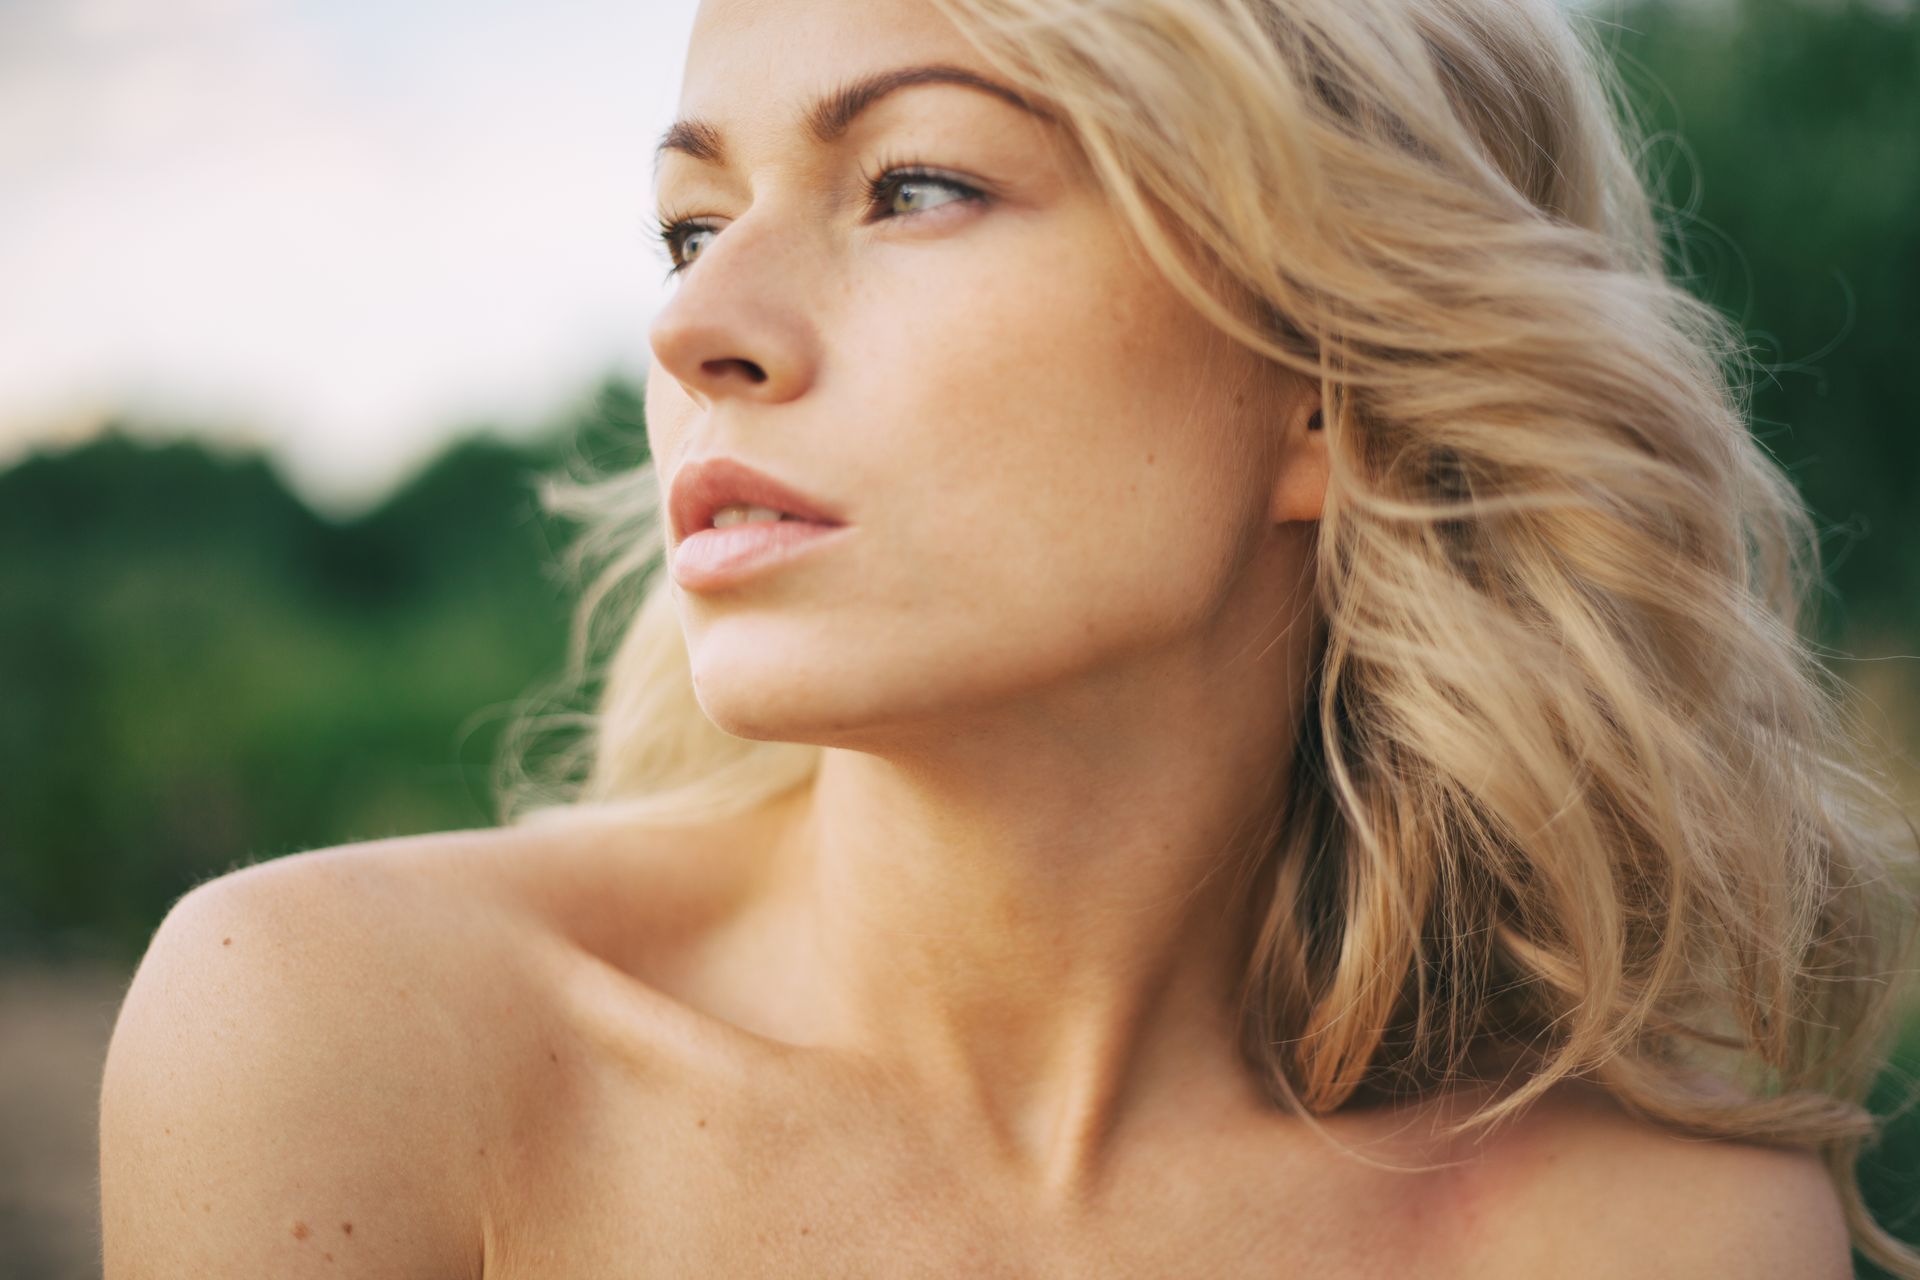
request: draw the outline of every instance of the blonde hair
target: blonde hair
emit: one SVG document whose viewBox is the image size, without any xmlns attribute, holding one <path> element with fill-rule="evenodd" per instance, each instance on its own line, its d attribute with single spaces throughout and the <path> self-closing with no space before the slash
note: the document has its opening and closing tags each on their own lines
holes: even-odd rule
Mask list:
<svg viewBox="0 0 1920 1280">
<path fill-rule="evenodd" d="M 1887 1055 L 1920 914 L 1907 825 L 1860 747 L 1862 732 L 1804 633 L 1803 607 L 1822 579 L 1816 527 L 1794 489 L 1746 428 L 1750 356 L 1736 327 L 1667 277 L 1660 206 L 1636 165 L 1637 126 L 1614 72 L 1577 19 L 1543 0 L 935 0 L 996 68 L 1064 123 L 1118 212 L 1169 280 L 1223 333 L 1321 387 L 1333 466 L 1316 546 L 1320 647 L 1283 804 L 1244 882 L 1260 914 L 1243 986 L 1245 1047 L 1280 1103 L 1321 1114 L 1373 1093 L 1422 1095 L 1471 1076 L 1488 1047 L 1526 1055 L 1527 1082 L 1461 1123 L 1488 1125 L 1569 1076 L 1597 1080 L 1634 1112 L 1689 1133 L 1820 1149 L 1844 1201 L 1856 1248 L 1897 1275 L 1920 1278 L 1920 1256 L 1872 1221 L 1853 1166 L 1880 1127 L 1864 1100 Z M 597 483 L 550 485 L 548 505 L 585 523 L 582 561 L 606 561 L 579 606 L 570 676 L 599 686 L 597 711 L 565 723 L 586 733 L 556 764 L 584 779 L 559 795 L 514 784 L 520 821 L 596 803 L 656 822 L 701 821 L 745 810 L 811 778 L 820 749 L 725 735 L 700 711 L 660 557 L 657 480 L 650 463 Z M 621 629 L 604 669 L 595 662 L 609 619 Z"/>
</svg>

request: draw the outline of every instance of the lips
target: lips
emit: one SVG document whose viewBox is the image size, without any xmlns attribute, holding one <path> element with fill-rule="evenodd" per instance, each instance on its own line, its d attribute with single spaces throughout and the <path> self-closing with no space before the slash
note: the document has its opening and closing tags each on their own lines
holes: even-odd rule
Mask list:
<svg viewBox="0 0 1920 1280">
<path fill-rule="evenodd" d="M 676 541 L 712 527 L 713 515 L 723 507 L 735 504 L 766 507 L 807 522 L 832 526 L 845 522 L 825 504 L 731 457 L 717 456 L 682 463 L 674 475 L 669 496 L 669 514 Z"/>
</svg>

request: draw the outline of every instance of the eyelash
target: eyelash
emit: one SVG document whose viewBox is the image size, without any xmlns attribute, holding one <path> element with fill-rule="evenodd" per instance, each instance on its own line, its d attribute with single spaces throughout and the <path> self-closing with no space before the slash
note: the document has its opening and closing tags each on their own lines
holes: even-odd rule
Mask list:
<svg viewBox="0 0 1920 1280">
<path fill-rule="evenodd" d="M 867 180 L 867 197 L 869 208 L 881 204 L 894 187 L 912 182 L 922 182 L 945 187 L 959 194 L 962 202 L 984 201 L 988 197 L 980 189 L 930 169 L 917 162 L 902 162 L 883 166 Z M 659 219 L 655 235 L 671 262 L 666 273 L 669 279 L 693 264 L 680 258 L 680 238 L 694 230 L 718 230 L 691 218 L 679 218 L 669 215 Z"/>
</svg>

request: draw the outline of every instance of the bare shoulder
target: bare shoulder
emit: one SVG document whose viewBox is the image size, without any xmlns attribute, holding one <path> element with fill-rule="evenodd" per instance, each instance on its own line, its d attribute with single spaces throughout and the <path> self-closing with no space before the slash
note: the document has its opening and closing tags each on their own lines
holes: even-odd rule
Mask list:
<svg viewBox="0 0 1920 1280">
<path fill-rule="evenodd" d="M 1853 1275 L 1849 1234 L 1841 1201 L 1822 1160 L 1810 1151 L 1684 1136 L 1631 1114 L 1597 1087 L 1581 1084 L 1556 1089 L 1492 1144 L 1480 1195 L 1501 1205 L 1488 1215 L 1498 1276 L 1632 1277 L 1647 1280 L 1736 1275 L 1753 1280 L 1845 1280 Z"/>
<path fill-rule="evenodd" d="M 703 917 L 723 910 L 742 880 L 727 832 L 648 830 L 585 813 L 558 823 L 381 840 L 285 857 L 226 874 L 185 894 L 156 932 L 127 992 L 110 1045 L 100 1096 L 101 1207 L 106 1278 L 331 1274 L 428 1278 L 480 1275 L 495 1214 L 512 1195 L 514 1145 L 533 1143 L 567 1058 L 578 1058 L 578 990 L 621 992 L 618 1014 L 626 1027 L 671 1004 L 646 1000 L 639 975 Z"/>
<path fill-rule="evenodd" d="M 483 995 L 509 1005 L 525 983 L 505 953 L 506 919 L 475 896 L 443 893 L 421 870 L 421 857 L 467 853 L 484 863 L 486 843 L 457 834 L 310 852 L 252 866 L 206 882 L 180 899 L 156 933 L 128 990 L 114 1030 L 101 1087 L 100 1138 L 103 1245 L 107 1280 L 153 1275 L 239 1276 L 325 1274 L 338 1264 L 364 1276 L 476 1276 L 482 1250 L 478 1147 L 485 1143 L 487 1079 L 513 1051 L 503 1036 L 473 1037 L 475 1003 Z"/>
</svg>

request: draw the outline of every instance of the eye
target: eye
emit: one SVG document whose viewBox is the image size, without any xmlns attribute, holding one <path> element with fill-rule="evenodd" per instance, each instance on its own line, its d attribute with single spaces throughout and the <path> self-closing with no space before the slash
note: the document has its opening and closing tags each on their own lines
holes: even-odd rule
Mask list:
<svg viewBox="0 0 1920 1280">
<path fill-rule="evenodd" d="M 928 211 L 948 203 L 982 202 L 989 198 L 981 189 L 914 164 L 885 169 L 867 182 L 867 196 L 870 213 L 869 221 L 878 221 Z M 691 239 L 702 233 L 714 233 L 721 229 L 696 219 L 661 217 L 656 233 L 671 263 L 666 274 L 670 277 L 690 267 L 697 254 L 692 250 Z M 943 190 L 954 194 L 954 200 L 938 200 L 929 205 L 929 194 Z"/>
<path fill-rule="evenodd" d="M 926 208 L 926 192 L 943 189 L 957 193 L 960 201 L 985 199 L 984 193 L 969 185 L 916 166 L 905 166 L 884 171 L 869 182 L 868 195 L 870 206 L 889 206 L 889 198 L 910 197 L 914 206 L 898 212 L 921 212 Z M 899 216 L 890 210 L 889 216 Z"/>
<path fill-rule="evenodd" d="M 677 274 L 691 264 L 691 256 L 687 249 L 687 239 L 695 234 L 717 230 L 691 220 L 662 217 L 659 222 L 656 234 L 664 248 L 670 263 L 667 273 L 669 277 Z"/>
</svg>

